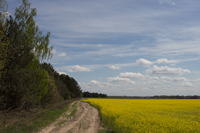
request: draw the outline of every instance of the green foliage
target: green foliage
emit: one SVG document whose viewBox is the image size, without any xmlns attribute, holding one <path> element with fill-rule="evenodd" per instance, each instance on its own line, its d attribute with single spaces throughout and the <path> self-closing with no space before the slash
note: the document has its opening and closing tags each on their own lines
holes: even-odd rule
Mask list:
<svg viewBox="0 0 200 133">
<path fill-rule="evenodd" d="M 6 0 L 0 0 L 0 24 L 4 24 L 6 16 L 8 15 L 7 9 L 8 5 L 7 6 Z"/>
<path fill-rule="evenodd" d="M 7 61 L 6 58 L 7 60 L 7 53 L 9 53 L 8 48 L 9 42 L 7 38 L 6 37 L 5 24 L 7 13 L 7 5 L 6 0 L 0 0 L 0 50 L 1 48 L 0 53 L 0 78 L 1 80 L 1 76 L 3 72 L 3 71 L 2 71 Z M 3 70 L 5 71 L 7 70 Z"/>
<path fill-rule="evenodd" d="M 70 95 L 70 93 L 67 87 L 61 80 L 57 79 L 55 80 L 56 86 L 57 90 L 58 88 L 59 93 L 62 97 L 64 100 L 69 99 Z"/>
<path fill-rule="evenodd" d="M 42 32 L 40 31 L 38 26 L 37 26 L 35 21 L 34 18 L 35 18 L 37 14 L 36 12 L 36 8 L 30 8 L 30 4 L 31 5 L 28 0 L 23 0 L 23 1 L 22 5 L 18 8 L 16 8 L 15 13 L 15 19 L 19 25 L 20 30 L 22 30 L 27 37 L 27 42 L 32 45 L 33 45 L 33 49 L 32 49 L 37 58 L 42 61 L 46 59 L 48 60 L 48 59 L 52 58 L 52 54 L 51 52 L 53 48 L 53 46 L 49 47 L 49 40 L 50 32 L 48 32 L 46 36 L 42 36 Z"/>
<path fill-rule="evenodd" d="M 49 47 L 49 38 L 50 32 L 45 36 L 43 36 L 41 31 L 39 31 L 39 27 L 35 25 L 36 9 L 31 9 L 28 0 L 23 0 L 22 5 L 18 8 L 16 8 L 15 15 L 15 19 L 11 16 L 5 20 L 6 16 L 6 11 L 3 6 L 5 1 L 1 0 L 0 7 L 1 16 L 0 25 L 0 49 L 1 47 L 0 56 L 0 110 L 8 110 L 17 108 L 19 110 L 33 107 L 37 105 L 43 105 L 59 101 L 63 99 L 67 99 L 74 98 L 82 96 L 82 92 L 76 80 L 72 78 L 67 75 L 60 75 L 56 72 L 51 64 L 44 63 L 40 65 L 40 61 L 51 58 L 52 56 L 51 52 L 53 47 Z"/>
<path fill-rule="evenodd" d="M 52 78 L 52 81 L 54 78 L 55 84 L 56 90 L 57 90 L 61 97 L 65 100 L 65 99 L 69 99 L 70 95 L 70 93 L 65 83 L 61 80 L 60 80 L 59 76 L 60 77 L 59 73 L 56 72 L 51 64 L 48 64 L 44 62 L 44 63 L 41 64 L 41 65 L 48 73 Z"/>
<path fill-rule="evenodd" d="M 26 23 L 30 26 L 22 28 L 22 24 L 15 18 L 14 20 L 11 15 L 10 18 L 6 20 L 6 24 L 3 28 L 1 24 L 1 30 L 4 35 L 0 41 L 4 43 L 7 38 L 10 42 L 8 43 L 1 44 L 1 48 L 4 48 L 0 54 L 1 71 L 0 90 L 0 102 L 2 106 L 0 108 L 3 109 L 9 109 L 19 107 L 20 109 L 30 107 L 40 103 L 41 99 L 47 94 L 48 90 L 48 82 L 47 78 L 48 74 L 45 70 L 40 67 L 38 57 L 34 55 L 33 50 L 35 46 L 33 42 L 34 41 L 30 41 L 30 33 L 29 29 L 34 27 L 33 22 L 31 25 L 32 18 Z M 18 15 L 22 18 L 24 14 L 24 18 L 28 13 L 24 13 L 22 16 Z M 38 38 L 31 38 L 36 40 Z M 33 14 L 30 14 L 30 18 Z"/>
<path fill-rule="evenodd" d="M 54 80 L 52 76 L 51 77 L 47 71 L 45 72 L 49 75 L 47 76 L 48 84 L 48 90 L 46 94 L 42 99 L 42 101 L 41 101 L 43 105 L 51 103 L 53 103 L 63 100 L 61 94 L 60 96 L 59 91 L 56 87 L 56 85 Z"/>
<path fill-rule="evenodd" d="M 27 68 L 39 74 L 36 77 L 36 79 L 38 83 L 37 90 L 36 88 L 37 92 L 38 93 L 34 93 L 37 94 L 37 98 L 39 103 L 43 97 L 44 99 L 44 97 L 47 93 L 48 91 L 49 75 L 47 71 L 46 71 L 41 67 L 40 66 L 39 61 L 36 59 L 34 59 L 32 63 L 28 64 Z"/>
<path fill-rule="evenodd" d="M 60 74 L 60 80 L 64 81 L 63 82 L 67 87 L 69 89 L 71 98 L 83 97 L 82 96 L 82 92 L 81 88 L 78 83 L 74 78 L 70 77 L 67 75 L 62 74 L 61 76 Z"/>
<path fill-rule="evenodd" d="M 1 26 L 0 28 L 0 50 L 1 48 L 0 53 L 0 79 L 2 74 L 2 73 L 6 71 L 6 69 L 4 69 L 6 64 L 7 64 L 8 60 L 7 58 L 8 56 L 9 51 L 8 46 L 9 48 L 9 42 L 7 38 L 4 33 L 6 32 L 4 30 Z"/>
</svg>

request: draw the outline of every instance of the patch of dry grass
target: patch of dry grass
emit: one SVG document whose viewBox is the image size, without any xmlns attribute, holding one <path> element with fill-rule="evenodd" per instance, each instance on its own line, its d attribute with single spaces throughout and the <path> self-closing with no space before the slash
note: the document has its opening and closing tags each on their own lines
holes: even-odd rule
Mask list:
<svg viewBox="0 0 200 133">
<path fill-rule="evenodd" d="M 53 122 L 62 115 L 63 112 L 67 111 L 69 103 L 79 99 L 69 99 L 71 100 L 67 100 L 56 103 L 38 107 L 27 110 L 23 110 L 19 111 L 15 110 L 10 110 L 10 111 L 6 113 L 7 112 L 0 111 L 0 132 L 3 133 L 9 133 L 16 132 L 20 133 L 35 132 L 48 125 Z"/>
</svg>

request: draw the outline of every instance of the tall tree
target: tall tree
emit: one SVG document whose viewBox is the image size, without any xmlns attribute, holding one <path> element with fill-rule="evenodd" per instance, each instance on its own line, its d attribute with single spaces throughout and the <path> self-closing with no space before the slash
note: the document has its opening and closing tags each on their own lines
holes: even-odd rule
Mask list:
<svg viewBox="0 0 200 133">
<path fill-rule="evenodd" d="M 32 49 L 36 56 L 40 61 L 44 61 L 45 59 L 49 60 L 48 59 L 52 58 L 52 52 L 53 46 L 49 47 L 49 40 L 50 32 L 48 32 L 46 36 L 44 36 L 42 35 L 42 31 L 40 31 L 38 26 L 37 26 L 35 21 L 34 18 L 35 18 L 37 14 L 36 12 L 36 8 L 30 8 L 30 4 L 31 5 L 28 0 L 23 0 L 23 1 L 22 5 L 18 8 L 16 8 L 15 13 L 15 20 L 18 22 L 20 29 L 24 31 L 24 35 L 25 33 L 27 36 L 27 41 L 31 46 L 32 44 L 33 49 Z"/>
<path fill-rule="evenodd" d="M 6 18 L 8 14 L 7 11 L 7 7 L 6 0 L 0 0 L 0 79 L 3 72 L 3 69 L 5 65 L 8 60 L 6 60 L 7 58 L 7 54 L 9 53 L 8 49 L 9 41 L 6 37 L 6 32 L 5 28 L 6 24 Z"/>
<path fill-rule="evenodd" d="M 35 58 L 34 54 L 32 51 L 32 46 L 27 40 L 27 35 L 26 33 L 25 35 L 23 30 L 19 28 L 19 24 L 10 16 L 10 17 L 11 18 L 7 19 L 6 30 L 6 39 L 7 37 L 10 43 L 8 46 L 8 50 L 9 52 L 7 53 L 6 62 L 4 63 L 3 72 L 1 75 L 0 88 L 0 102 L 2 106 L 0 108 L 4 109 L 20 107 L 20 108 L 29 107 L 39 103 L 41 100 L 46 94 L 48 90 L 48 82 L 47 78 L 48 76 L 47 72 L 43 69 L 41 67 L 39 64 L 39 60 Z"/>
<path fill-rule="evenodd" d="M 34 18 L 36 15 L 36 9 L 30 9 L 30 4 L 27 0 L 23 0 L 22 5 L 16 9 L 14 20 L 11 15 L 10 18 L 1 22 L 0 28 L 2 32 L 3 36 L 1 36 L 1 48 L 5 48 L 0 52 L 0 85 L 0 109 L 7 109 L 19 107 L 22 108 L 34 105 L 40 103 L 48 91 L 48 74 L 39 64 L 39 60 L 41 61 L 52 57 L 51 51 L 53 47 L 49 47 L 49 38 L 50 32 L 44 37 L 39 29 L 35 24 Z M 5 43 L 7 39 L 10 43 Z M 31 11 L 29 14 L 29 9 Z"/>
<path fill-rule="evenodd" d="M 5 20 L 5 19 L 8 14 L 7 10 L 8 4 L 7 6 L 6 0 L 0 0 L 0 22 L 1 24 L 6 21 Z"/>
</svg>

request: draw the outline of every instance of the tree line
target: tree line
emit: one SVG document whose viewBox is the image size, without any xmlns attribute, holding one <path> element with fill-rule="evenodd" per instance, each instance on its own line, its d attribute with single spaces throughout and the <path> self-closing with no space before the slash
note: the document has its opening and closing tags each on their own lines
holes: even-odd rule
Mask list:
<svg viewBox="0 0 200 133">
<path fill-rule="evenodd" d="M 45 105 L 49 103 L 57 102 L 66 99 L 82 97 L 82 92 L 81 88 L 76 80 L 68 75 L 60 74 L 54 70 L 53 65 L 43 62 L 52 58 L 53 54 L 52 55 L 53 46 L 49 46 L 49 41 L 50 31 L 44 36 L 42 32 L 36 24 L 34 19 L 36 16 L 36 8 L 30 8 L 30 4 L 28 0 L 23 0 L 22 5 L 16 8 L 14 16 L 8 15 L 7 8 L 6 0 L 0 0 L 0 106 L 0 110 L 20 109 L 24 109 L 31 108 L 38 105 Z"/>
<path fill-rule="evenodd" d="M 196 95 L 186 95 L 188 96 L 180 95 L 156 95 L 154 96 L 108 96 L 108 98 L 118 98 L 133 99 L 200 99 L 200 96 Z"/>
<path fill-rule="evenodd" d="M 83 92 L 83 97 L 92 98 L 106 98 L 107 96 L 107 94 L 97 93 L 91 93 L 87 91 L 85 92 Z"/>
</svg>

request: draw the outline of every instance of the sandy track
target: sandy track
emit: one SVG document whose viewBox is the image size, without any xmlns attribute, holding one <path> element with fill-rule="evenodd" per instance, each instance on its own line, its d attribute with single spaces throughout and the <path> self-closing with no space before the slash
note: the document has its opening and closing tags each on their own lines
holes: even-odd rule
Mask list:
<svg viewBox="0 0 200 133">
<path fill-rule="evenodd" d="M 62 116 L 53 123 L 39 132 L 37 133 L 98 133 L 98 131 L 100 127 L 100 119 L 99 115 L 98 110 L 93 107 L 92 107 L 87 103 L 79 101 L 76 103 L 77 102 L 73 102 L 70 106 L 68 111 L 62 114 Z M 74 111 L 72 110 L 77 109 L 77 111 L 75 115 L 73 117 L 69 115 Z"/>
</svg>

